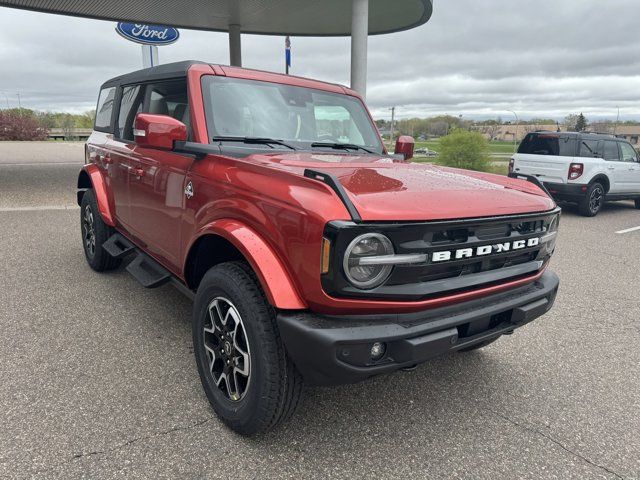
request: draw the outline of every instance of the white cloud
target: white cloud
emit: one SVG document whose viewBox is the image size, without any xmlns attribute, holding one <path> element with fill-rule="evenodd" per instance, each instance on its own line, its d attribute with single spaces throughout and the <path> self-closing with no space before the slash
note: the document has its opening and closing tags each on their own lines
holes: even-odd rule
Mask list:
<svg viewBox="0 0 640 480">
<path fill-rule="evenodd" d="M 389 116 L 388 107 L 396 104 L 399 116 L 424 116 L 441 113 L 460 114 L 467 116 L 509 116 L 508 110 L 516 110 L 523 118 L 535 116 L 562 116 L 579 110 L 592 117 L 613 116 L 618 105 L 624 118 L 640 117 L 640 55 L 640 38 L 637 34 L 636 5 L 633 0 L 611 0 L 605 3 L 588 0 L 520 2 L 505 0 L 482 2 L 475 0 L 435 1 L 433 16 L 429 23 L 414 30 L 371 38 L 369 44 L 368 101 L 375 115 Z M 115 32 L 113 23 L 0 8 L 0 105 L 16 103 L 19 90 L 24 105 L 32 108 L 77 111 L 93 108 L 99 85 L 108 78 L 141 67 L 140 47 L 121 38 Z M 348 38 L 293 38 L 293 73 L 348 85 L 350 45 Z M 195 59 L 228 64 L 228 42 L 226 34 L 183 30 L 179 43 L 159 49 L 161 62 Z M 244 66 L 280 72 L 284 69 L 283 38 L 244 35 L 243 40 Z"/>
</svg>

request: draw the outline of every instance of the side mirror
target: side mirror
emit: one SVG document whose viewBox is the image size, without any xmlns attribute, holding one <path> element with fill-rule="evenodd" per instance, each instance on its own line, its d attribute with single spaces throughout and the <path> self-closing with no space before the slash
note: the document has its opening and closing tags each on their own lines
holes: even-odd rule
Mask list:
<svg viewBox="0 0 640 480">
<path fill-rule="evenodd" d="M 178 120 L 170 116 L 144 113 L 139 113 L 135 120 L 134 137 L 137 144 L 142 147 L 159 149 L 164 150 L 173 150 L 175 141 L 186 141 L 188 136 L 186 125 Z"/>
<path fill-rule="evenodd" d="M 413 137 L 409 136 L 401 136 L 396 140 L 395 149 L 395 154 L 402 154 L 405 160 L 410 160 L 414 155 L 415 141 Z"/>
</svg>

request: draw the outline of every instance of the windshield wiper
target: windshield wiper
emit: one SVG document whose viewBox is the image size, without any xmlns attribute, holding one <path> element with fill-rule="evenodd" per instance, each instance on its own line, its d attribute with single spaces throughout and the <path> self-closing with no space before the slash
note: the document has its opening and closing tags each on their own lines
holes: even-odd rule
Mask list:
<svg viewBox="0 0 640 480">
<path fill-rule="evenodd" d="M 349 150 L 362 150 L 368 153 L 375 154 L 375 152 L 362 146 L 354 144 L 344 143 L 322 142 L 315 142 L 311 143 L 311 147 L 321 147 L 334 149 Z"/>
<path fill-rule="evenodd" d="M 295 147 L 281 140 L 268 138 L 254 137 L 228 136 L 215 136 L 211 139 L 214 141 L 221 141 L 219 142 L 232 141 L 239 142 L 249 144 L 258 144 L 269 145 L 271 144 L 284 146 L 292 150 L 298 150 Z"/>
</svg>

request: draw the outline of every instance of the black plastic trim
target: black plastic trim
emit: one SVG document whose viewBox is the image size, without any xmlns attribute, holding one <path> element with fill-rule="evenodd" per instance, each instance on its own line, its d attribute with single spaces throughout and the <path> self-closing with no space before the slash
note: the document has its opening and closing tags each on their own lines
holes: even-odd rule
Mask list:
<svg viewBox="0 0 640 480">
<path fill-rule="evenodd" d="M 334 190 L 334 191 L 340 199 L 347 209 L 353 221 L 358 223 L 362 221 L 362 219 L 357 209 L 348 196 L 344 188 L 337 178 L 334 175 L 310 169 L 305 169 L 304 176 L 308 178 L 320 181 L 324 183 Z"/>
<path fill-rule="evenodd" d="M 277 318 L 279 329 L 288 353 L 308 383 L 326 385 L 356 382 L 375 375 L 415 365 L 447 352 L 459 350 L 507 334 L 541 316 L 551 308 L 555 300 L 560 279 L 554 273 L 547 271 L 536 281 L 518 288 L 477 299 L 415 313 L 356 316 L 329 316 L 305 312 L 279 312 Z M 371 360 L 369 351 L 373 342 L 386 342 L 386 353 L 381 360 Z"/>
<path fill-rule="evenodd" d="M 509 178 L 513 178 L 517 179 L 526 180 L 534 184 L 544 191 L 548 196 L 552 198 L 552 196 L 545 186 L 536 176 L 530 175 L 514 172 L 510 172 L 508 175 Z"/>
</svg>

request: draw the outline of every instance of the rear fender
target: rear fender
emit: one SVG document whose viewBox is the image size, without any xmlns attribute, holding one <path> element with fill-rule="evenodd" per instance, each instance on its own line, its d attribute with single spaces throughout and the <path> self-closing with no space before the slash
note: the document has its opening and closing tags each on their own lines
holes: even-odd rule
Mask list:
<svg viewBox="0 0 640 480">
<path fill-rule="evenodd" d="M 114 207 L 110 199 L 103 175 L 97 165 L 93 164 L 86 164 L 82 169 L 78 177 L 78 204 L 80 205 L 84 191 L 89 188 L 93 189 L 101 216 L 104 222 L 108 225 L 114 227 L 115 223 Z"/>
<path fill-rule="evenodd" d="M 270 304 L 276 308 L 293 310 L 306 309 L 307 307 L 285 267 L 274 251 L 264 239 L 252 229 L 237 220 L 227 219 L 220 219 L 206 225 L 201 229 L 189 248 L 203 235 L 212 234 L 221 236 L 238 249 L 249 263 L 256 274 Z"/>
</svg>

